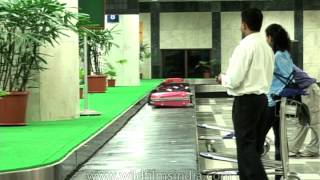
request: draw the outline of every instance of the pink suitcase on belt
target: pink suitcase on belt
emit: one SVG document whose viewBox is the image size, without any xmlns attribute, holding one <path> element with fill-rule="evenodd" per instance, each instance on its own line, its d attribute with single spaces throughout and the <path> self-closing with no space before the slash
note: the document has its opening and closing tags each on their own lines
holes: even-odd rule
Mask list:
<svg viewBox="0 0 320 180">
<path fill-rule="evenodd" d="M 168 78 L 164 80 L 163 83 L 163 84 L 178 83 L 184 83 L 184 79 L 182 78 Z"/>
<path fill-rule="evenodd" d="M 150 104 L 155 106 L 172 107 L 179 107 L 192 106 L 191 97 L 191 93 L 189 92 L 181 91 L 177 91 L 175 92 L 155 92 L 151 94 L 150 99 Z"/>
</svg>

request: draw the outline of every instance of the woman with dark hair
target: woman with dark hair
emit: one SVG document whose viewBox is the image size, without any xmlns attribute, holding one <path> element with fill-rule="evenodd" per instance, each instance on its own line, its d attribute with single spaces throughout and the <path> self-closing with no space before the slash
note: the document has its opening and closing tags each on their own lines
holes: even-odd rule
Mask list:
<svg viewBox="0 0 320 180">
<path fill-rule="evenodd" d="M 287 32 L 281 25 L 277 24 L 270 24 L 265 31 L 268 44 L 271 46 L 275 54 L 274 73 L 272 81 L 270 90 L 268 94 L 268 106 L 267 125 L 265 133 L 266 135 L 272 126 L 274 132 L 275 142 L 275 160 L 281 160 L 280 153 L 280 141 L 279 120 L 280 122 L 279 116 L 275 116 L 279 111 L 279 102 L 276 103 L 272 96 L 279 95 L 285 86 L 286 85 L 282 82 L 286 82 L 286 79 L 280 79 L 283 77 L 289 77 L 293 72 L 293 62 L 289 53 L 290 49 L 290 40 L 289 36 Z M 279 180 L 282 176 L 276 176 L 275 180 Z"/>
<path fill-rule="evenodd" d="M 290 156 L 315 157 L 319 157 L 319 143 L 318 139 L 319 135 L 319 128 L 318 124 L 320 124 L 320 107 L 319 103 L 320 97 L 320 89 L 316 83 L 316 79 L 311 77 L 293 64 L 289 53 L 288 52 L 290 49 L 290 40 L 288 34 L 280 25 L 276 24 L 271 24 L 266 30 L 267 41 L 271 46 L 275 53 L 275 66 L 274 77 L 272 82 L 270 94 L 277 94 L 282 91 L 282 90 L 285 85 L 279 81 L 279 77 L 276 76 L 277 73 L 284 77 L 288 77 L 292 72 L 293 78 L 300 88 L 305 90 L 306 94 L 301 97 L 301 101 L 308 106 L 311 118 L 310 128 L 313 129 L 312 134 L 312 139 L 307 146 L 306 145 L 301 153 L 302 148 L 305 140 L 309 129 L 309 127 L 302 127 L 297 130 L 297 134 L 295 138 L 293 138 L 293 142 L 289 142 L 289 146 Z M 278 117 L 274 117 L 274 104 L 272 100 L 269 95 L 270 102 L 269 106 L 272 112 L 268 113 L 272 116 L 268 119 L 273 121 L 272 125 L 275 135 L 276 155 L 276 159 L 280 159 L 279 148 L 279 123 Z"/>
<path fill-rule="evenodd" d="M 281 25 L 277 24 L 272 24 L 268 26 L 265 31 L 266 32 L 267 40 L 267 41 L 274 51 L 276 54 L 279 50 L 279 52 L 287 53 L 286 52 L 290 51 L 290 45 L 291 41 L 287 32 Z"/>
</svg>

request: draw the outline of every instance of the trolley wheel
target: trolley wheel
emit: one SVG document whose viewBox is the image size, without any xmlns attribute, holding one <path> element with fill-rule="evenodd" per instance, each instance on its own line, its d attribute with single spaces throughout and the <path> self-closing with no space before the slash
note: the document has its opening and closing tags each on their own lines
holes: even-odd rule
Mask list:
<svg viewBox="0 0 320 180">
<path fill-rule="evenodd" d="M 296 176 L 288 176 L 288 180 L 301 180 L 301 178 Z"/>
<path fill-rule="evenodd" d="M 212 180 L 222 180 L 222 176 L 217 174 L 213 175 L 212 176 Z"/>
<path fill-rule="evenodd" d="M 264 145 L 263 154 L 262 152 L 261 156 L 265 156 L 269 151 L 270 149 L 270 143 L 269 142 L 265 142 Z"/>
<path fill-rule="evenodd" d="M 215 152 L 214 153 L 218 151 L 216 149 L 212 147 L 211 152 Z"/>
<path fill-rule="evenodd" d="M 289 172 L 288 176 L 288 180 L 301 180 L 301 179 L 298 175 L 297 173 L 293 172 Z"/>
<path fill-rule="evenodd" d="M 217 150 L 213 147 L 211 143 L 207 143 L 206 146 L 207 148 L 207 152 L 217 152 Z"/>
</svg>

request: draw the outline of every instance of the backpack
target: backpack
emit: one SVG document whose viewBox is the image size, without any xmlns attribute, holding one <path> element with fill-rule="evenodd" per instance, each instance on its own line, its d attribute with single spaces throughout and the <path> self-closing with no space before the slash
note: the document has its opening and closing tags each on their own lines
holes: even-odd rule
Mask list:
<svg viewBox="0 0 320 180">
<path fill-rule="evenodd" d="M 274 72 L 274 76 L 284 84 L 285 84 L 285 86 L 281 92 L 280 91 L 279 96 L 284 97 L 294 97 L 304 95 L 306 95 L 306 91 L 305 93 L 304 89 L 300 88 L 298 84 L 292 80 L 294 80 L 294 71 L 292 71 L 288 77 L 285 77 L 278 73 Z"/>
</svg>

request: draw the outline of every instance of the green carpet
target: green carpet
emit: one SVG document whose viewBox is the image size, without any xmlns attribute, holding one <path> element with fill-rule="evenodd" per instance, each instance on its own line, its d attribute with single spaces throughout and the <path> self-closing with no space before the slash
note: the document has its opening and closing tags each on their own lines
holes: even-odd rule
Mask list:
<svg viewBox="0 0 320 180">
<path fill-rule="evenodd" d="M 28 126 L 14 127 L 0 127 L 0 172 L 19 170 L 43 166 L 57 162 L 66 156 L 72 150 L 110 122 L 116 117 L 147 94 L 152 89 L 159 84 L 162 80 L 143 80 L 140 87 L 122 87 L 108 88 L 108 92 L 103 94 L 90 94 L 89 98 L 90 108 L 102 112 L 102 116 L 90 117 L 81 117 L 77 119 L 60 121 L 42 122 L 31 122 Z"/>
</svg>

